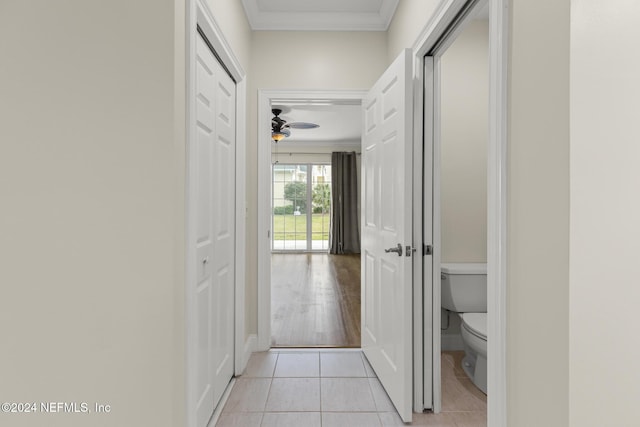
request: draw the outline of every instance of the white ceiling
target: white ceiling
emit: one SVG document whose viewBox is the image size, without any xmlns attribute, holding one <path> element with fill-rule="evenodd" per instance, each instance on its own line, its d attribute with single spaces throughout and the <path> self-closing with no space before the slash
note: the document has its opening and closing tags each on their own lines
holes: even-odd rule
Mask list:
<svg viewBox="0 0 640 427">
<path fill-rule="evenodd" d="M 361 137 L 361 117 L 362 113 L 360 104 L 348 103 L 315 103 L 311 102 L 305 103 L 300 102 L 295 104 L 274 102 L 273 107 L 284 109 L 279 116 L 288 122 L 309 122 L 318 124 L 319 128 L 311 129 L 291 129 L 291 136 L 279 142 L 279 146 L 286 147 L 290 145 L 305 145 L 322 146 L 340 143 L 344 145 L 359 145 Z"/>
<path fill-rule="evenodd" d="M 321 31 L 331 30 L 336 31 L 386 31 L 396 10 L 399 0 L 241 0 L 252 30 L 268 30 Z"/>
</svg>

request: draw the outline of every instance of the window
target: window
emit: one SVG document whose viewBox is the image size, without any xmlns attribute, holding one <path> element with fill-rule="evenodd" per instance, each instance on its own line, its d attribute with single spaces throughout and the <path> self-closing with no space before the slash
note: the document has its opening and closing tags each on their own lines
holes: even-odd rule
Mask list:
<svg viewBox="0 0 640 427">
<path fill-rule="evenodd" d="M 275 164 L 272 170 L 272 205 L 273 209 L 272 222 L 272 251 L 326 251 L 329 247 L 331 188 L 331 166 L 323 164 Z"/>
</svg>

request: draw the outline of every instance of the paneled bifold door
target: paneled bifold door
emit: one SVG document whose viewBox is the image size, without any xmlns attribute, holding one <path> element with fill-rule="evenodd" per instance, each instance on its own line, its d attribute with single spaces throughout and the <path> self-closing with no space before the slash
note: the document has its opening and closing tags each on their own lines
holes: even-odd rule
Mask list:
<svg viewBox="0 0 640 427">
<path fill-rule="evenodd" d="M 195 152 L 195 160 L 192 166 L 196 168 L 195 192 L 196 224 L 196 266 L 196 281 L 190 285 L 195 293 L 196 327 L 196 377 L 195 390 L 198 427 L 206 426 L 226 387 L 232 378 L 234 366 L 234 320 L 235 210 L 235 167 L 236 91 L 235 84 L 219 63 L 202 37 L 198 34 L 196 50 L 196 103 Z"/>
<path fill-rule="evenodd" d="M 363 103 L 363 116 L 362 245 L 361 266 L 362 294 L 362 349 L 404 422 L 411 421 L 413 397 L 412 332 L 412 261 L 414 257 L 411 249 L 412 241 L 412 127 L 413 109 L 411 65 L 412 57 L 409 50 L 405 50 L 379 79 L 367 95 Z"/>
</svg>

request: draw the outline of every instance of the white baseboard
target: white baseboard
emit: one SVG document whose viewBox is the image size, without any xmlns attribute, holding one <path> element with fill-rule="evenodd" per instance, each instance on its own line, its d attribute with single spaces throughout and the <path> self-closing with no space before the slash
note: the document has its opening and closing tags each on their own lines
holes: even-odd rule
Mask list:
<svg viewBox="0 0 640 427">
<path fill-rule="evenodd" d="M 242 350 L 241 357 L 237 358 L 239 365 L 235 367 L 235 372 L 236 376 L 241 375 L 244 371 L 251 355 L 255 351 L 257 344 L 257 335 L 252 333 L 245 341 L 244 347 Z M 232 378 L 214 412 L 207 426 L 211 427 L 215 426 L 221 415 L 224 406 L 236 382 L 235 378 Z"/>
<path fill-rule="evenodd" d="M 453 351 L 464 350 L 464 345 L 462 340 L 462 336 L 459 334 L 441 334 L 441 351 Z"/>
<path fill-rule="evenodd" d="M 240 363 L 240 366 L 236 366 L 236 375 L 241 375 L 244 371 L 252 353 L 256 351 L 257 343 L 257 334 L 252 334 L 247 337 L 245 342 Z"/>
<path fill-rule="evenodd" d="M 222 413 L 222 411 L 225 405 L 236 382 L 235 378 L 232 378 L 230 382 L 224 392 L 216 408 L 215 409 L 213 414 L 206 427 L 215 427 Z"/>
</svg>

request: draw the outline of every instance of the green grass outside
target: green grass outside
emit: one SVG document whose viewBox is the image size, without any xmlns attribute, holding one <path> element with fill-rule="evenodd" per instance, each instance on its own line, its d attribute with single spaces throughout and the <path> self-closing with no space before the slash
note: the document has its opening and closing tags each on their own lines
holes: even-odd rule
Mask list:
<svg viewBox="0 0 640 427">
<path fill-rule="evenodd" d="M 307 215 L 273 215 L 273 240 L 306 240 Z M 312 240 L 328 240 L 330 228 L 330 213 L 324 214 L 312 214 Z"/>
</svg>

